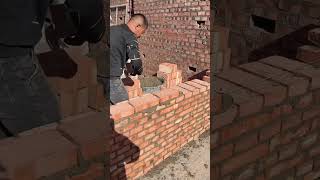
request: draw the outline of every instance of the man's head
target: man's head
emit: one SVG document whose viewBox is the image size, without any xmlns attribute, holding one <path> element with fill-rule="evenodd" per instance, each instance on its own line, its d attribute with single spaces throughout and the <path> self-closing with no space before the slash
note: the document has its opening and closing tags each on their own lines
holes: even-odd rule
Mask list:
<svg viewBox="0 0 320 180">
<path fill-rule="evenodd" d="M 134 14 L 132 16 L 127 24 L 130 30 L 135 34 L 137 38 L 141 37 L 141 35 L 145 33 L 145 32 L 148 27 L 148 22 L 146 17 L 142 14 Z"/>
</svg>

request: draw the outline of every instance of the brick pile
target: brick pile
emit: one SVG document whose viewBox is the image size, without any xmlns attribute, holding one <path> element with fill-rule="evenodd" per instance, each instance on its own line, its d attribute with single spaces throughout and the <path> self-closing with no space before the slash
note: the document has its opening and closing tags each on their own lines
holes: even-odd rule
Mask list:
<svg viewBox="0 0 320 180">
<path fill-rule="evenodd" d="M 169 88 L 177 86 L 178 84 L 182 83 L 182 70 L 178 70 L 177 65 L 178 64 L 166 63 L 162 63 L 160 64 L 159 65 L 159 69 L 157 72 L 157 77 L 162 78 L 165 80 L 165 81 L 162 87 L 165 88 Z"/>
<path fill-rule="evenodd" d="M 68 49 L 67 52 L 68 54 L 78 66 L 78 70 L 76 74 L 72 78 L 68 79 L 57 77 L 48 77 L 48 80 L 55 93 L 57 94 L 60 104 L 60 106 L 63 117 L 66 117 L 74 115 L 91 111 L 93 109 L 100 109 L 106 105 L 106 99 L 105 101 L 103 86 L 97 82 L 96 61 L 87 57 L 83 55 L 80 55 L 75 51 Z"/>
<path fill-rule="evenodd" d="M 210 119 L 209 115 L 210 111 L 210 83 L 196 79 L 194 80 L 185 82 L 179 84 L 173 88 L 165 88 L 158 92 L 145 94 L 139 97 L 133 98 L 110 107 L 110 112 L 115 125 L 114 126 L 115 131 L 112 135 L 112 140 L 110 160 L 111 164 L 110 170 L 111 172 L 111 179 L 136 179 L 150 171 L 153 168 L 183 147 L 186 144 L 196 138 L 204 132 L 208 130 L 210 125 Z"/>
<path fill-rule="evenodd" d="M 320 178 L 320 150 L 319 135 L 320 123 L 319 119 L 320 115 L 320 69 L 308 64 L 279 56 L 272 56 L 258 61 L 241 65 L 230 69 L 215 76 L 215 92 L 221 92 L 232 97 L 232 103 L 223 112 L 217 113 L 211 112 L 212 121 L 211 132 L 212 143 L 211 146 L 211 174 L 213 179 L 259 179 L 263 180 L 276 179 L 301 179 L 308 180 Z M 220 106 L 217 102 L 215 106 Z M 223 109 L 221 106 L 217 109 Z"/>
<path fill-rule="evenodd" d="M 143 95 L 143 91 L 141 85 L 140 80 L 136 78 L 132 77 L 127 77 L 131 79 L 129 80 L 134 82 L 133 83 L 132 85 L 126 85 L 126 79 L 123 80 L 125 87 L 125 88 L 127 91 L 129 98 L 129 99 L 139 96 Z"/>
<path fill-rule="evenodd" d="M 215 25 L 217 26 L 213 26 L 211 33 L 211 35 L 213 40 L 211 56 L 212 61 L 213 65 L 213 70 L 212 70 L 214 74 L 221 72 L 228 69 L 230 66 L 231 50 L 229 47 L 229 29 L 221 26 Z"/>
</svg>

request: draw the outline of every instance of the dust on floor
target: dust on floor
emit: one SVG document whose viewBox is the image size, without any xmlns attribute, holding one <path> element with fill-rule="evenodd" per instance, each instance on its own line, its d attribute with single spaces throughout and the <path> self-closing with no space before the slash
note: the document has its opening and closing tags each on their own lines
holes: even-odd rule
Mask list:
<svg viewBox="0 0 320 180">
<path fill-rule="evenodd" d="M 197 139 L 193 141 L 188 144 L 182 149 L 157 166 L 153 169 L 146 175 L 137 180 L 210 180 L 210 137 L 209 132 L 206 132 Z"/>
</svg>

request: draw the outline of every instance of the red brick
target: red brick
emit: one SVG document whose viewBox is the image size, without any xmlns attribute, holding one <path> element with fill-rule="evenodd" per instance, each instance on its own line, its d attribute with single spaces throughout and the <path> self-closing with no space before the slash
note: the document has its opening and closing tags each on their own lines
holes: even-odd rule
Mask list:
<svg viewBox="0 0 320 180">
<path fill-rule="evenodd" d="M 287 159 L 295 155 L 297 151 L 298 145 L 297 143 L 292 143 L 294 144 L 290 144 L 283 147 L 281 147 L 279 154 L 279 159 L 280 161 L 286 159 Z"/>
<path fill-rule="evenodd" d="M 66 134 L 73 139 L 74 142 L 76 142 L 80 149 L 82 155 L 86 160 L 103 155 L 108 149 L 108 142 L 110 137 L 108 135 L 110 131 L 107 124 L 107 118 L 104 113 L 96 113 L 92 112 L 85 115 L 78 116 L 80 118 L 75 117 L 67 121 L 66 120 L 62 122 L 58 129 Z"/>
<path fill-rule="evenodd" d="M 78 91 L 78 92 L 76 104 L 76 109 L 77 107 L 76 111 L 77 113 L 81 113 L 88 112 L 89 111 L 88 106 L 89 102 L 88 104 L 89 97 L 88 96 L 89 91 L 88 93 L 88 88 L 84 88 L 79 90 Z"/>
<path fill-rule="evenodd" d="M 179 91 L 175 89 L 166 89 L 162 90 L 158 92 L 152 93 L 156 96 L 159 97 L 160 101 L 160 103 L 162 103 L 169 100 L 176 98 L 180 95 Z"/>
<path fill-rule="evenodd" d="M 256 133 L 252 133 L 254 134 L 250 134 L 244 137 L 240 137 L 242 138 L 238 140 L 235 144 L 235 152 L 238 152 L 246 150 L 249 148 L 250 148 L 258 144 L 258 134 Z"/>
<path fill-rule="evenodd" d="M 318 139 L 318 135 L 316 134 L 311 134 L 305 137 L 304 138 L 301 143 L 301 149 L 309 149 L 311 145 L 312 146 L 315 142 L 316 143 Z"/>
<path fill-rule="evenodd" d="M 167 73 L 172 73 L 177 71 L 177 66 L 176 64 L 166 63 L 162 63 L 160 64 L 159 65 L 159 71 Z"/>
<path fill-rule="evenodd" d="M 265 78 L 271 79 L 286 86 L 288 89 L 288 95 L 291 97 L 300 95 L 304 94 L 307 90 L 309 85 L 309 82 L 307 78 L 304 78 L 297 76 L 294 74 L 269 65 L 263 64 L 259 62 L 252 62 L 254 63 L 250 63 L 243 65 L 239 66 L 248 71 L 259 75 Z"/>
<path fill-rule="evenodd" d="M 188 81 L 184 83 L 187 84 L 191 86 L 196 87 L 198 89 L 199 89 L 200 92 L 202 92 L 206 91 L 206 86 L 201 85 L 193 81 Z"/>
<path fill-rule="evenodd" d="M 159 98 L 151 94 L 146 94 L 140 97 L 137 97 L 129 100 L 129 104 L 133 106 L 135 112 L 140 112 L 147 109 L 151 107 L 153 107 L 159 104 Z"/>
<path fill-rule="evenodd" d="M 61 112 L 63 116 L 63 117 L 67 117 L 72 115 L 76 113 L 77 104 L 77 97 L 78 99 L 77 93 L 60 92 L 60 106 Z"/>
<path fill-rule="evenodd" d="M 319 116 L 320 112 L 320 106 L 316 106 L 312 107 L 309 111 L 308 109 L 307 111 L 303 113 L 303 119 L 304 121 L 309 120 L 318 116 Z"/>
<path fill-rule="evenodd" d="M 233 157 L 233 158 L 229 160 L 222 165 L 222 175 L 225 175 L 239 168 L 244 166 L 249 163 L 253 162 L 260 158 L 264 157 L 268 152 L 268 145 L 266 144 L 261 144 L 250 150 L 246 152 Z"/>
<path fill-rule="evenodd" d="M 188 98 L 192 96 L 192 91 L 190 91 L 178 86 L 175 87 L 171 88 L 174 89 L 175 89 L 182 93 L 184 96 L 184 98 L 182 95 L 182 97 L 179 98 L 182 98 L 183 97 L 183 100 L 185 98 Z"/>
<path fill-rule="evenodd" d="M 304 123 L 306 124 L 301 124 L 303 125 L 296 127 L 298 128 L 291 129 L 285 133 L 282 134 L 281 138 L 281 142 L 282 144 L 286 144 L 293 141 L 294 140 L 298 138 L 300 138 L 304 136 L 309 130 L 310 124 L 308 123 Z"/>
<path fill-rule="evenodd" d="M 295 73 L 295 74 L 303 76 L 311 80 L 311 88 L 314 89 L 319 88 L 320 86 L 320 70 L 310 65 L 293 60 L 278 56 L 272 56 L 268 58 L 266 58 L 260 61 L 261 62 L 263 63 L 272 65 L 288 71 Z"/>
<path fill-rule="evenodd" d="M 128 101 L 124 101 L 124 102 L 119 103 L 115 105 L 110 106 L 110 114 L 111 114 L 113 118 L 116 118 L 113 120 L 117 120 L 118 118 L 122 118 L 127 117 L 133 115 L 135 111 L 134 112 L 134 107 L 130 105 Z"/>
<path fill-rule="evenodd" d="M 77 75 L 73 75 L 75 76 L 69 79 L 59 78 L 58 77 L 58 81 L 57 83 L 59 92 L 75 93 L 77 90 L 79 83 L 78 85 L 79 81 L 79 76 Z"/>
<path fill-rule="evenodd" d="M 295 108 L 299 108 L 300 109 L 308 107 L 310 104 L 311 106 L 312 100 L 313 102 L 313 97 L 312 93 L 309 93 L 305 95 L 300 98 L 298 103 L 296 104 Z"/>
<path fill-rule="evenodd" d="M 302 115 L 301 113 L 297 113 L 293 115 L 292 115 L 286 119 L 283 120 L 282 127 L 282 131 L 284 131 L 288 129 L 290 129 L 294 127 L 297 127 L 302 121 Z"/>
<path fill-rule="evenodd" d="M 88 106 L 92 108 L 97 110 L 102 108 L 106 106 L 108 104 L 106 98 L 104 94 L 104 89 L 102 85 L 100 84 L 96 84 L 98 85 L 90 85 L 88 89 L 89 92 L 88 93 L 89 98 L 88 102 Z"/>
<path fill-rule="evenodd" d="M 194 82 L 206 87 L 208 88 L 206 89 L 210 89 L 210 83 L 197 79 L 195 79 L 191 81 Z"/>
<path fill-rule="evenodd" d="M 10 179 L 37 179 L 43 176 L 48 176 L 58 172 L 69 168 L 77 165 L 77 150 L 75 145 L 70 142 L 59 133 L 53 130 L 49 130 L 44 132 L 31 135 L 24 136 L 16 139 L 9 144 L 0 147 L 0 164 L 5 168 L 8 175 Z"/>
<path fill-rule="evenodd" d="M 313 171 L 305 175 L 303 180 L 315 180 L 319 178 L 320 178 L 320 170 L 315 170 L 317 171 Z"/>
<path fill-rule="evenodd" d="M 264 96 L 265 107 L 266 106 L 270 106 L 275 105 L 280 103 L 287 97 L 286 92 L 287 88 L 286 87 L 279 84 L 280 83 L 275 83 L 271 81 L 268 81 L 262 78 L 247 72 L 234 68 L 233 69 L 223 72 L 217 75 L 218 76 L 222 78 L 245 87 L 257 93 L 265 95 Z"/>
<path fill-rule="evenodd" d="M 297 171 L 296 175 L 298 176 L 305 175 L 307 173 L 312 171 L 313 166 L 313 162 L 311 161 L 309 162 L 303 163 L 301 166 L 297 167 Z"/>
<path fill-rule="evenodd" d="M 86 180 L 93 179 L 97 178 L 104 177 L 104 168 L 103 164 L 99 163 L 95 163 L 95 164 L 90 165 L 89 169 L 85 172 L 82 174 L 75 176 L 71 177 L 70 180 Z"/>
<path fill-rule="evenodd" d="M 216 115 L 212 116 L 212 123 L 211 127 L 214 128 L 211 130 L 216 130 L 221 128 L 227 125 L 232 123 L 235 119 L 237 116 L 238 110 L 236 106 L 233 106 L 226 111 L 226 112 Z"/>
<path fill-rule="evenodd" d="M 262 96 L 257 93 L 252 92 L 242 87 L 219 78 L 215 78 L 213 84 L 217 85 L 213 87 L 219 92 L 229 95 L 232 97 L 234 103 L 238 105 L 239 109 L 239 116 L 241 117 L 256 113 L 260 111 L 262 111 L 261 110 L 263 106 L 263 96 Z"/>
<path fill-rule="evenodd" d="M 233 123 L 232 126 L 227 127 L 222 130 L 221 135 L 222 141 L 226 141 L 234 138 L 240 136 L 240 135 L 254 130 L 262 127 L 269 123 L 269 122 L 273 120 L 269 117 L 271 117 L 271 115 L 266 113 L 267 114 L 262 114 L 249 118 L 245 119 L 247 120 L 238 121 L 238 123 Z"/>
<path fill-rule="evenodd" d="M 314 42 L 314 45 L 320 46 L 320 28 L 316 28 L 311 30 L 308 32 L 308 40 L 312 42 L 313 44 Z"/>
<path fill-rule="evenodd" d="M 179 84 L 178 86 L 192 92 L 193 95 L 196 95 L 200 93 L 199 89 L 196 88 L 187 84 L 183 83 Z"/>
<path fill-rule="evenodd" d="M 307 45 L 305 45 L 298 48 L 297 56 L 297 60 L 298 59 L 306 63 L 314 64 L 320 57 L 320 48 L 313 46 Z"/>
<path fill-rule="evenodd" d="M 320 153 L 320 146 L 318 145 L 313 147 L 309 150 L 309 154 L 311 157 L 318 156 Z"/>
<path fill-rule="evenodd" d="M 280 133 L 281 126 L 281 122 L 282 121 L 278 120 L 276 121 L 270 125 L 262 129 L 259 136 L 259 140 L 262 141 L 269 139 L 273 136 L 279 133 Z"/>
<path fill-rule="evenodd" d="M 292 159 L 287 160 L 277 164 L 272 167 L 271 168 L 268 172 L 268 176 L 267 180 L 268 179 L 280 174 L 280 173 L 285 171 L 291 168 L 292 168 L 300 163 L 304 161 L 303 156 L 301 155 L 297 155 L 299 156 L 296 156 Z"/>
</svg>

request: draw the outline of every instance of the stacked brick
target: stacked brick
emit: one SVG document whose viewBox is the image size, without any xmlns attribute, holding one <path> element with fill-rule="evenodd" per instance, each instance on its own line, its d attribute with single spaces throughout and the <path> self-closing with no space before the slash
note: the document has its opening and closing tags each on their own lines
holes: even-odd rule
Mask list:
<svg viewBox="0 0 320 180">
<path fill-rule="evenodd" d="M 305 45 L 298 48 L 297 57 L 297 59 L 306 63 L 313 64 L 317 64 L 320 60 L 320 28 L 315 28 L 317 29 L 313 29 L 308 32 L 308 40 L 314 44 L 315 45 Z"/>
<path fill-rule="evenodd" d="M 166 88 L 158 92 L 137 97 L 124 102 L 119 103 L 110 107 L 110 112 L 115 125 L 114 126 L 115 131 L 112 135 L 112 140 L 110 160 L 111 165 L 110 169 L 111 173 L 111 179 L 121 179 L 125 177 L 128 179 L 136 179 L 145 174 L 157 165 L 179 150 L 187 143 L 191 141 L 209 129 L 210 123 L 210 119 L 209 115 L 210 109 L 209 101 L 210 91 L 210 84 L 200 80 L 197 79 L 181 83 L 173 88 Z M 126 163 L 125 167 L 122 165 Z"/>
<path fill-rule="evenodd" d="M 52 124 L 27 131 L 22 133 L 17 137 L 8 138 L 0 141 L 0 163 L 2 168 L 1 175 L 1 179 L 19 180 L 24 179 L 34 180 L 37 179 L 67 179 L 71 180 L 107 179 L 109 171 L 106 167 L 108 165 L 107 154 L 110 150 L 108 144 L 110 131 L 106 125 L 106 117 L 104 113 L 90 112 L 63 120 L 58 124 Z"/>
<path fill-rule="evenodd" d="M 320 25 L 318 19 L 320 15 L 319 11 L 320 5 L 318 0 L 303 0 L 299 1 L 283 0 L 267 1 L 262 1 L 240 0 L 236 1 L 228 0 L 223 1 L 217 1 L 217 13 L 215 16 L 215 25 L 221 25 L 230 28 L 230 43 L 232 57 L 231 58 L 231 64 L 236 65 L 246 63 L 248 62 L 248 56 L 250 52 L 259 47 L 261 47 L 285 35 L 310 24 Z M 270 26 L 262 20 L 260 23 L 271 28 L 275 28 L 275 32 L 268 32 L 261 27 L 255 25 L 252 19 L 252 15 L 258 16 L 270 20 Z M 259 22 L 255 23 L 259 25 Z"/>
<path fill-rule="evenodd" d="M 231 49 L 229 47 L 229 29 L 221 26 L 215 25 L 217 26 L 213 26 L 211 33 L 211 34 L 213 41 L 211 54 L 211 58 L 213 65 L 213 69 L 212 70 L 214 74 L 216 74 L 223 71 L 228 69 L 230 66 L 231 53 Z"/>
<path fill-rule="evenodd" d="M 182 83 L 182 70 L 178 70 L 177 65 L 178 64 L 166 63 L 162 63 L 159 65 L 159 69 L 157 72 L 157 77 L 164 79 L 164 83 L 162 87 L 165 88 L 171 88 L 176 86 L 181 83 Z"/>
<path fill-rule="evenodd" d="M 100 109 L 106 105 L 106 98 L 104 97 L 104 93 L 103 86 L 97 82 L 96 61 L 85 56 L 79 54 L 75 51 L 71 50 L 67 50 L 68 54 L 78 66 L 78 70 L 76 74 L 70 79 L 66 79 L 58 77 L 48 77 L 48 80 L 54 91 L 57 95 L 60 103 L 60 106 L 63 117 L 66 117 L 74 115 L 91 111 L 93 109 Z"/>
<path fill-rule="evenodd" d="M 133 81 L 133 85 L 126 85 L 125 80 L 123 80 L 125 85 L 125 90 L 126 88 L 129 98 L 129 99 L 139 96 L 143 95 L 143 91 L 141 87 L 141 84 L 139 79 L 132 78 L 131 80 Z"/>
<path fill-rule="evenodd" d="M 272 56 L 256 62 L 245 64 L 216 75 L 214 79 L 216 84 L 214 91 L 223 93 L 232 97 L 232 104 L 223 111 L 215 114 L 211 112 L 212 121 L 211 132 L 212 141 L 211 148 L 211 158 L 212 162 L 211 174 L 214 179 L 259 179 L 264 180 L 275 179 L 301 179 L 308 180 L 320 178 L 320 150 L 319 135 L 320 123 L 319 119 L 320 115 L 320 69 L 316 68 L 311 65 L 286 58 L 278 56 Z M 218 102 L 214 105 L 219 106 Z M 221 106 L 217 109 L 223 109 Z"/>
</svg>

